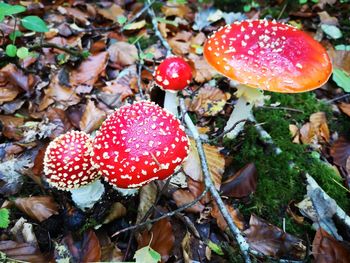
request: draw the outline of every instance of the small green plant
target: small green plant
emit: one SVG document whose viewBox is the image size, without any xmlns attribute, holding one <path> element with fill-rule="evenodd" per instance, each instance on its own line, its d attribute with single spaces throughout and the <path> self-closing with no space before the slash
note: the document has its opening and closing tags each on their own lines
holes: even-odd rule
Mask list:
<svg viewBox="0 0 350 263">
<path fill-rule="evenodd" d="M 5 208 L 1 208 L 0 211 L 0 228 L 7 228 L 9 224 L 10 220 L 9 222 L 9 210 Z"/>
<path fill-rule="evenodd" d="M 7 16 L 11 17 L 15 20 L 13 32 L 9 35 L 9 39 L 13 42 L 5 47 L 5 51 L 6 55 L 10 57 L 17 57 L 21 59 L 27 58 L 30 54 L 28 47 L 17 47 L 15 43 L 16 42 L 16 38 L 22 36 L 22 32 L 17 29 L 17 23 L 19 23 L 26 29 L 30 31 L 42 33 L 48 31 L 48 28 L 46 24 L 40 17 L 36 16 L 26 16 L 19 18 L 15 15 L 22 13 L 27 10 L 24 6 L 18 5 L 12 5 L 5 3 L 0 3 L 0 22 L 2 22 Z"/>
<path fill-rule="evenodd" d="M 308 0 L 299 0 L 299 4 L 304 5 L 302 4 L 307 4 Z M 319 1 L 320 0 L 311 0 L 311 2 L 317 4 Z"/>
</svg>

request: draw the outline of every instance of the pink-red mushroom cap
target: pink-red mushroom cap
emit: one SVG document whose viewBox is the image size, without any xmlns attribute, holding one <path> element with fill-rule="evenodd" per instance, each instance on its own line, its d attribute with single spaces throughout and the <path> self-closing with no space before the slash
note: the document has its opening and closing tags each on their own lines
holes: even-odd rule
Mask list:
<svg viewBox="0 0 350 263">
<path fill-rule="evenodd" d="M 137 188 L 147 183 L 157 179 L 161 180 L 165 179 L 173 174 L 187 156 L 189 151 L 189 141 L 183 127 L 175 116 L 152 102 L 143 101 L 131 105 L 127 105 L 118 109 L 106 119 L 97 133 L 94 141 L 93 154 L 92 158 L 94 165 L 100 172 L 103 177 L 111 184 L 119 188 Z"/>
<path fill-rule="evenodd" d="M 315 89 L 326 83 L 332 72 L 332 65 L 326 51 L 321 44 L 304 32 L 288 25 L 274 21 L 262 20 L 258 20 L 250 21 L 248 20 L 224 26 L 209 37 L 204 46 L 204 56 L 208 63 L 220 73 L 237 82 L 252 87 L 276 92 L 287 93 L 294 93 L 307 91 Z"/>
<path fill-rule="evenodd" d="M 72 190 L 91 183 L 95 181 L 99 176 L 97 171 L 93 168 L 91 160 L 92 148 L 92 138 L 84 132 L 80 131 L 70 131 L 54 139 L 48 146 L 45 152 L 44 161 L 44 173 L 49 184 L 54 187 L 61 190 Z"/>
<path fill-rule="evenodd" d="M 157 68 L 155 72 L 155 81 L 158 86 L 162 89 L 171 92 L 177 92 L 182 90 L 188 86 L 192 78 L 192 70 L 188 63 L 183 59 L 179 57 L 169 57 L 164 60 Z"/>
</svg>

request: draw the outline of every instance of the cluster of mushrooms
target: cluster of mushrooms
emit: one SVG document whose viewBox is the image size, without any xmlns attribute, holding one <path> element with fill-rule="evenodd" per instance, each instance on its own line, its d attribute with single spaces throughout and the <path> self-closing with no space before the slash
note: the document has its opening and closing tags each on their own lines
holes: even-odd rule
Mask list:
<svg viewBox="0 0 350 263">
<path fill-rule="evenodd" d="M 178 103 L 177 92 L 187 87 L 192 77 L 191 67 L 180 57 L 169 57 L 160 64 L 154 74 L 155 84 L 161 87 L 166 92 L 164 104 L 164 109 L 152 102 L 143 101 L 121 107 L 106 119 L 93 139 L 84 132 L 72 131 L 58 137 L 50 143 L 46 151 L 44 161 L 44 171 L 48 184 L 59 189 L 71 191 L 74 202 L 81 208 L 90 208 L 104 193 L 104 185 L 97 179 L 101 177 L 117 188 L 134 189 L 154 180 L 163 180 L 174 174 L 188 155 L 189 149 L 189 141 L 184 128 L 178 119 Z M 210 36 L 204 46 L 204 56 L 208 63 L 220 73 L 234 81 L 237 89 L 249 87 L 276 92 L 291 93 L 302 92 L 318 88 L 327 81 L 332 71 L 330 60 L 324 48 L 309 35 L 291 26 L 274 21 L 261 20 L 234 22 L 233 24 L 221 28 Z M 232 125 L 250 114 L 253 103 L 248 103 L 242 96 L 238 101 L 224 130 L 228 130 Z"/>
</svg>

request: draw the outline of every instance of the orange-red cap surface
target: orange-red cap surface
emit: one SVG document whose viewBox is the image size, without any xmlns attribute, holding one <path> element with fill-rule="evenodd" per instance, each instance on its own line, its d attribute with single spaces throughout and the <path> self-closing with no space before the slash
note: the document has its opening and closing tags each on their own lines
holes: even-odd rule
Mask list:
<svg viewBox="0 0 350 263">
<path fill-rule="evenodd" d="M 222 74 L 233 80 L 251 87 L 277 92 L 286 93 L 293 93 L 302 92 L 315 89 L 326 83 L 332 72 L 332 66 L 326 50 L 314 39 L 302 31 L 291 26 L 273 21 L 259 20 L 236 22 L 236 23 L 223 27 L 209 37 L 204 46 L 204 56 L 209 64 Z"/>
</svg>

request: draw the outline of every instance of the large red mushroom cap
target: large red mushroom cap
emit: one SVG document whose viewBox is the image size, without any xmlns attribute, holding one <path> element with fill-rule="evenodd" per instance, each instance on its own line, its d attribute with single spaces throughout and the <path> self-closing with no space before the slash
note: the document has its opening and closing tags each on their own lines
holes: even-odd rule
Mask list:
<svg viewBox="0 0 350 263">
<path fill-rule="evenodd" d="M 132 105 L 124 106 L 118 109 L 104 121 L 94 140 L 93 153 L 92 159 L 96 167 L 108 182 L 120 188 L 137 188 L 151 181 L 158 179 L 162 180 L 173 174 L 187 156 L 189 151 L 189 141 L 178 119 L 172 114 L 152 102 L 143 101 Z"/>
<path fill-rule="evenodd" d="M 92 145 L 92 140 L 88 134 L 80 131 L 70 131 L 56 138 L 50 143 L 45 152 L 44 161 L 44 170 L 48 183 L 52 186 L 62 190 L 69 190 L 78 188 L 81 186 L 94 182 L 99 177 L 97 171 L 93 169 L 91 161 Z"/>
<path fill-rule="evenodd" d="M 155 72 L 155 82 L 161 89 L 172 92 L 177 92 L 186 88 L 190 82 L 192 78 L 192 69 L 185 60 L 179 57 L 169 57 L 164 60 L 157 68 Z"/>
<path fill-rule="evenodd" d="M 204 56 L 209 64 L 222 74 L 242 84 L 252 87 L 276 92 L 287 93 L 293 93 L 302 92 L 318 88 L 326 82 L 330 76 L 332 71 L 332 66 L 325 49 L 320 44 L 307 34 L 291 26 L 273 21 L 261 20 L 249 21 L 235 22 L 237 23 L 223 27 L 209 37 L 204 46 Z"/>
</svg>

